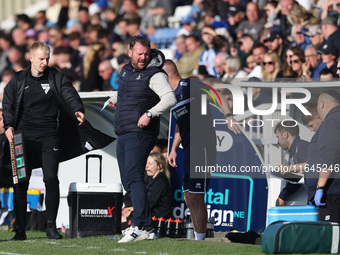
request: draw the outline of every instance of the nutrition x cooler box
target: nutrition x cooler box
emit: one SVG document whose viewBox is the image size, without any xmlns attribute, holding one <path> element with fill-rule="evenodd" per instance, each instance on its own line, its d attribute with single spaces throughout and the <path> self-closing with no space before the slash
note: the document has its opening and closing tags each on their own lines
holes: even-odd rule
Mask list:
<svg viewBox="0 0 340 255">
<path fill-rule="evenodd" d="M 273 207 L 269 209 L 268 209 L 267 213 L 268 221 L 268 225 L 269 225 L 274 222 L 279 221 L 317 221 L 318 219 L 318 211 L 316 207 L 312 206 L 279 206 L 277 207 Z"/>
<path fill-rule="evenodd" d="M 88 164 L 86 164 L 86 183 L 80 183 L 74 182 L 70 184 L 68 198 L 70 229 L 70 237 L 75 238 L 99 235 L 109 235 L 121 233 L 121 226 L 122 194 L 122 187 L 120 183 L 107 184 L 99 183 L 87 183 Z M 87 163 L 89 158 L 98 158 L 100 163 L 100 183 L 101 181 L 101 161 L 102 159 L 101 155 L 86 155 L 86 161 Z"/>
<path fill-rule="evenodd" d="M 69 189 L 68 201 L 69 205 L 70 229 L 70 237 L 75 238 L 99 235 L 110 235 L 118 233 L 121 233 L 121 220 L 122 198 L 122 189 L 121 184 L 106 184 L 76 183 L 74 182 L 70 184 Z"/>
</svg>

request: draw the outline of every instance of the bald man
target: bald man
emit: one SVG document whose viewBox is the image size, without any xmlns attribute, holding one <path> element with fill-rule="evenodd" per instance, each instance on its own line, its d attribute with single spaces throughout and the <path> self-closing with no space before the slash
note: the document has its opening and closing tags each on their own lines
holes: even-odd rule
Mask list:
<svg viewBox="0 0 340 255">
<path fill-rule="evenodd" d="M 335 90 L 329 90 L 320 94 L 318 100 L 317 111 L 322 122 L 323 122 L 318 131 L 317 148 L 317 156 L 315 162 L 317 163 L 315 171 L 319 172 L 319 177 L 314 200 L 317 206 L 325 206 L 327 212 L 324 218 L 319 220 L 321 220 L 340 223 L 340 163 L 340 96 Z"/>
<path fill-rule="evenodd" d="M 216 56 L 214 60 L 214 62 L 215 68 L 218 74 L 217 73 L 217 78 L 223 77 L 223 76 L 225 73 L 224 68 L 228 54 L 224 52 L 219 52 Z"/>
<path fill-rule="evenodd" d="M 110 83 L 112 75 L 114 70 L 109 60 L 102 60 L 98 66 L 99 75 L 102 77 L 103 81 L 102 89 L 106 91 L 114 90 Z"/>
</svg>

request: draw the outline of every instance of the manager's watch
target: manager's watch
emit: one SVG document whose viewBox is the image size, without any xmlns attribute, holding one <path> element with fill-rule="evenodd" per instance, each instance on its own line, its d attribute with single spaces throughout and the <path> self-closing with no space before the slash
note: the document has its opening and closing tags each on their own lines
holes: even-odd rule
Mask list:
<svg viewBox="0 0 340 255">
<path fill-rule="evenodd" d="M 146 116 L 150 118 L 152 118 L 152 113 L 150 111 L 146 111 Z"/>
<path fill-rule="evenodd" d="M 224 116 L 227 118 L 233 116 L 231 113 L 228 113 Z"/>
<path fill-rule="evenodd" d="M 315 189 L 320 190 L 324 190 L 324 187 L 317 186 L 317 188 Z"/>
</svg>

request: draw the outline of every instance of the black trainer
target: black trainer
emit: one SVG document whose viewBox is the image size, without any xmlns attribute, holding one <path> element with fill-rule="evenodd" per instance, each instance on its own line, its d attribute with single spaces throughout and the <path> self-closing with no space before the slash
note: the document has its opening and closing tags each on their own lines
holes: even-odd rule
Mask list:
<svg viewBox="0 0 340 255">
<path fill-rule="evenodd" d="M 11 240 L 12 241 L 19 241 L 26 240 L 27 238 L 26 233 L 25 235 L 25 231 L 21 230 L 16 230 L 16 234 L 15 235 Z"/>
<path fill-rule="evenodd" d="M 58 232 L 55 225 L 48 225 L 46 230 L 46 234 L 47 238 L 52 239 L 62 239 L 62 235 Z"/>
</svg>

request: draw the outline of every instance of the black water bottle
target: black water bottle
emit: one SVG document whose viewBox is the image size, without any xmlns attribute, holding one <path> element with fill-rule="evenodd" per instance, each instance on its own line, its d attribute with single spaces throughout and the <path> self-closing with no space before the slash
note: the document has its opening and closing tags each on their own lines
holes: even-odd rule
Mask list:
<svg viewBox="0 0 340 255">
<path fill-rule="evenodd" d="M 165 229 L 166 225 L 165 227 L 166 222 L 165 224 L 165 219 L 162 217 L 160 217 L 159 219 L 158 217 L 157 233 L 160 237 L 164 237 L 165 235 L 165 231 L 166 233 Z"/>
<path fill-rule="evenodd" d="M 177 238 L 182 238 L 183 236 L 183 223 L 180 219 L 176 219 L 175 221 L 174 219 L 174 226 L 175 224 L 174 231 L 174 237 Z"/>
<path fill-rule="evenodd" d="M 172 238 L 174 237 L 174 219 L 173 221 L 170 217 L 168 220 L 167 218 L 166 225 L 166 236 Z"/>
</svg>

